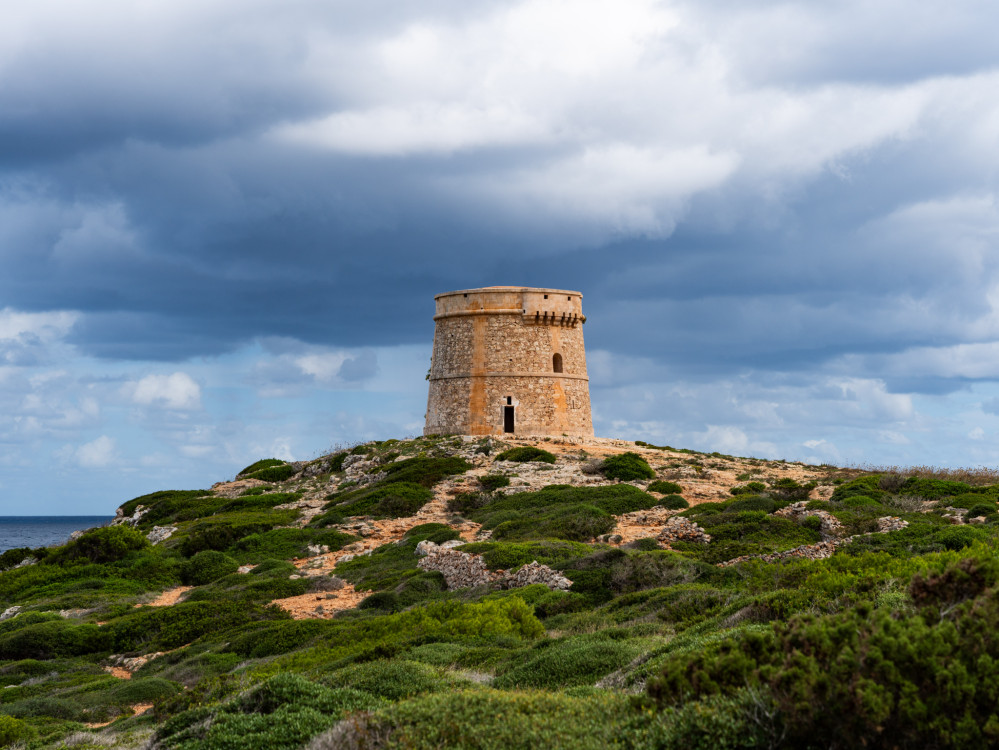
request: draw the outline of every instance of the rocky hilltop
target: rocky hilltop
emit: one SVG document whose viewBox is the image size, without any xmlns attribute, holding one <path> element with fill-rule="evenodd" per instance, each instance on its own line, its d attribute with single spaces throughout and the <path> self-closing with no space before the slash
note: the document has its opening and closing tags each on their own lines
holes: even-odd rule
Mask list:
<svg viewBox="0 0 999 750">
<path fill-rule="evenodd" d="M 503 440 L 439 436 L 364 443 L 301 463 L 264 459 L 206 490 L 165 490 L 125 502 L 111 526 L 90 531 L 57 548 L 10 550 L 0 558 L 0 743 L 33 747 L 293 748 L 472 747 L 694 747 L 989 746 L 993 743 L 996 606 L 999 485 L 990 471 L 860 470 L 728 456 L 620 440 L 563 438 Z"/>
</svg>

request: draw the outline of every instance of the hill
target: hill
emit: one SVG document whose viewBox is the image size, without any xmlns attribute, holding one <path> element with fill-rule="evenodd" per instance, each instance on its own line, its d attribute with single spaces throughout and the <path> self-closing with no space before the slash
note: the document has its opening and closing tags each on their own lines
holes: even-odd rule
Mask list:
<svg viewBox="0 0 999 750">
<path fill-rule="evenodd" d="M 0 554 L 0 744 L 28 747 L 224 748 L 492 748 L 991 747 L 999 734 L 996 694 L 999 486 L 992 472 L 844 469 L 703 453 L 615 440 L 493 440 L 449 436 L 368 443 L 302 463 L 264 459 L 206 490 L 164 490 L 124 502 L 113 525 L 85 533 L 59 547 Z"/>
</svg>

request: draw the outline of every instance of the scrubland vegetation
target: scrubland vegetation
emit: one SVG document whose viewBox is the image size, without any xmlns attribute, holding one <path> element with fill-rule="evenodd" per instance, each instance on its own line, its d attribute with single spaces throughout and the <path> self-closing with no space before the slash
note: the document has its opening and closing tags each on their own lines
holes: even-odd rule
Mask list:
<svg viewBox="0 0 999 750">
<path fill-rule="evenodd" d="M 808 467 L 646 445 L 597 460 L 582 451 L 464 443 L 457 437 L 371 443 L 298 465 L 266 458 L 238 473 L 251 481 L 242 491 L 163 491 L 130 500 L 121 510 L 137 522 L 93 530 L 60 547 L 0 554 L 0 745 L 16 747 L 153 747 L 197 750 L 273 748 L 850 748 L 987 748 L 999 744 L 999 512 L 999 478 L 988 472 Z M 455 540 L 466 523 L 481 524 L 480 538 L 457 549 L 483 557 L 487 569 L 511 571 L 537 560 L 572 581 L 566 592 L 536 584 L 510 590 L 488 584 L 449 592 L 441 574 L 418 568 L 417 545 Z M 300 560 L 357 544 L 350 522 L 394 521 L 412 516 L 449 481 L 448 523 L 412 523 L 393 540 L 311 576 Z M 703 528 L 711 542 L 675 541 L 666 549 L 650 535 L 607 544 L 621 517 L 664 509 Z M 309 594 L 324 602 L 344 585 L 366 594 L 364 601 L 331 617 L 294 619 L 274 601 Z M 758 557 L 828 541 L 820 515 L 774 515 L 792 503 L 831 515 L 848 541 L 823 560 L 800 556 L 767 563 Z M 734 478 L 713 501 L 696 500 L 691 491 L 712 470 Z M 576 470 L 580 482 L 539 484 L 538 478 L 561 467 Z M 192 587 L 167 606 L 141 606 L 180 586 Z M 154 526 L 176 529 L 164 542 L 146 539 Z M 880 534 L 879 520 L 888 516 L 908 525 Z M 304 515 L 303 499 L 316 498 L 315 513 Z M 125 664 L 130 678 L 108 671 Z"/>
</svg>

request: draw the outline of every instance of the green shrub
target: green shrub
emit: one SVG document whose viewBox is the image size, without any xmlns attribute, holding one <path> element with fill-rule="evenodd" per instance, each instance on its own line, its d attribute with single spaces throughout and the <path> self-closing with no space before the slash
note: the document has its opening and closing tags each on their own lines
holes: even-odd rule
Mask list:
<svg viewBox="0 0 999 750">
<path fill-rule="evenodd" d="M 463 459 L 455 457 L 434 458 L 417 457 L 393 462 L 379 468 L 389 474 L 385 481 L 396 483 L 414 483 L 429 489 L 447 476 L 463 474 L 474 466 Z"/>
<path fill-rule="evenodd" d="M 365 610 L 376 610 L 388 612 L 394 612 L 401 609 L 398 596 L 393 592 L 388 592 L 385 591 L 373 593 L 367 597 L 358 604 L 358 609 Z"/>
<path fill-rule="evenodd" d="M 557 460 L 555 455 L 549 452 L 539 448 L 531 446 L 521 446 L 523 447 L 512 448 L 502 452 L 496 456 L 495 460 L 500 461 L 506 461 L 522 463 L 525 462 L 542 462 L 554 464 Z"/>
<path fill-rule="evenodd" d="M 807 499 L 812 491 L 817 485 L 815 481 L 801 484 L 790 478 L 784 478 L 775 481 L 769 491 L 772 497 L 788 502 L 794 502 Z"/>
<path fill-rule="evenodd" d="M 852 495 L 854 496 L 845 497 L 841 502 L 845 507 L 858 508 L 868 507 L 873 508 L 881 508 L 883 507 L 881 503 L 874 499 L 865 495 Z"/>
<path fill-rule="evenodd" d="M 592 551 L 588 544 L 566 541 L 540 541 L 519 543 L 486 541 L 467 544 L 461 547 L 461 551 L 483 556 L 487 568 L 491 570 L 512 570 L 532 561 L 551 566 L 576 558 L 586 556 Z"/>
<path fill-rule="evenodd" d="M 480 483 L 486 491 L 491 492 L 503 487 L 506 487 L 510 485 L 510 480 L 507 476 L 493 474 L 480 477 L 479 481 Z"/>
<path fill-rule="evenodd" d="M 111 640 L 107 633 L 94 624 L 75 624 L 61 619 L 57 621 L 49 621 L 32 624 L 9 633 L 0 636 L 0 660 L 38 659 L 40 660 L 104 652 L 110 648 Z"/>
<path fill-rule="evenodd" d="M 523 661 L 499 675 L 493 682 L 493 686 L 500 689 L 529 688 L 558 689 L 578 685 L 591 684 L 600 678 L 630 662 L 638 654 L 638 648 L 623 641 L 613 640 L 598 635 L 570 638 L 557 641 L 545 641 L 535 646 Z"/>
<path fill-rule="evenodd" d="M 934 572 L 914 576 L 909 589 L 917 612 L 906 617 L 863 601 L 842 612 L 821 616 L 800 616 L 766 630 L 749 630 L 666 662 L 659 676 L 648 683 L 648 692 L 661 706 L 673 705 L 716 694 L 733 695 L 744 688 L 758 686 L 771 691 L 777 713 L 783 718 L 790 746 L 804 746 L 819 736 L 830 746 L 987 748 L 994 746 L 994 665 L 999 655 L 999 640 L 995 636 L 999 621 L 999 564 L 991 557 L 967 559 Z"/>
<path fill-rule="evenodd" d="M 46 548 L 37 549 L 25 548 L 17 548 L 13 549 L 9 549 L 0 554 L 0 571 L 11 569 L 29 557 L 34 557 L 37 561 L 47 556 L 48 552 Z"/>
<path fill-rule="evenodd" d="M 673 510 L 689 509 L 689 503 L 680 495 L 673 494 L 665 496 L 659 504 L 666 508 Z"/>
<path fill-rule="evenodd" d="M 652 482 L 647 486 L 647 491 L 654 492 L 666 495 L 677 495 L 681 494 L 683 490 L 681 486 L 674 482 L 658 480 Z"/>
<path fill-rule="evenodd" d="M 224 651 L 254 658 L 263 658 L 289 652 L 312 645 L 319 636 L 325 633 L 336 630 L 336 625 L 330 621 L 320 620 L 282 620 L 273 622 L 261 623 L 259 627 L 245 630 L 227 644 Z"/>
<path fill-rule="evenodd" d="M 196 586 L 209 583 L 230 574 L 235 573 L 239 566 L 238 562 L 224 553 L 213 550 L 206 550 L 196 553 L 184 566 L 182 572 L 182 578 L 186 584 Z"/>
<path fill-rule="evenodd" d="M 278 466 L 274 466 L 253 472 L 245 477 L 259 480 L 267 482 L 280 482 L 291 478 L 296 472 L 295 466 L 287 464 L 283 464 Z"/>
<path fill-rule="evenodd" d="M 415 750 L 434 750 L 438 748 L 476 748 L 480 750 L 530 750 L 534 748 L 572 748 L 576 750 L 600 750 L 621 746 L 622 725 L 632 714 L 627 696 L 603 692 L 583 697 L 535 691 L 509 693 L 490 689 L 470 691 L 440 692 L 391 705 L 362 722 L 360 736 L 374 736 L 390 732 L 394 745 Z M 317 744 L 317 748 L 334 748 L 336 744 Z"/>
<path fill-rule="evenodd" d="M 552 508 L 538 514 L 509 512 L 503 520 L 492 527 L 492 538 L 499 540 L 558 539 L 573 541 L 588 541 L 612 530 L 616 523 L 614 517 L 600 508 L 590 505 L 579 504 Z M 504 515 L 496 513 L 485 526 L 490 526 Z"/>
<path fill-rule="evenodd" d="M 125 525 L 98 528 L 88 531 L 59 549 L 46 558 L 46 562 L 57 564 L 85 561 L 93 563 L 105 563 L 114 562 L 122 559 L 132 552 L 150 546 L 143 533 Z"/>
<path fill-rule="evenodd" d="M 285 465 L 285 461 L 273 458 L 268 459 L 262 459 L 246 467 L 236 474 L 237 477 L 243 477 L 265 469 Z"/>
<path fill-rule="evenodd" d="M 314 525 L 323 526 L 339 523 L 345 518 L 351 516 L 367 515 L 378 518 L 408 517 L 414 514 L 434 497 L 432 491 L 421 485 L 413 482 L 388 482 L 354 489 L 332 496 L 327 506 L 328 512 L 318 517 L 313 521 Z"/>
<path fill-rule="evenodd" d="M 133 515 L 139 504 L 148 509 L 141 518 L 139 524 L 145 526 L 152 525 L 156 522 L 170 518 L 179 510 L 197 506 L 196 500 L 210 499 L 212 495 L 212 490 L 166 490 L 143 495 L 126 502 L 119 509 L 127 516 Z"/>
<path fill-rule="evenodd" d="M 655 478 L 655 473 L 643 457 L 633 452 L 627 452 L 622 454 L 611 456 L 603 460 L 600 465 L 600 471 L 606 478 L 625 481 L 651 478 Z"/>
<path fill-rule="evenodd" d="M 346 687 L 394 701 L 410 697 L 422 693 L 435 691 L 450 686 L 448 680 L 441 678 L 436 670 L 424 664 L 400 659 L 391 661 L 379 660 L 361 664 L 355 664 L 332 673 L 327 679 L 328 684 L 338 687 Z"/>
<path fill-rule="evenodd" d="M 969 509 L 966 518 L 989 517 L 996 515 L 997 513 L 996 505 L 993 503 L 987 504 L 981 503 Z"/>
<path fill-rule="evenodd" d="M 347 712 L 369 710 L 378 706 L 383 702 L 365 693 L 350 689 L 330 689 L 293 674 L 279 674 L 247 692 L 213 709 L 195 708 L 174 717 L 159 727 L 155 738 L 164 746 L 198 750 L 278 750 L 300 748 L 312 737 L 340 720 Z"/>
<path fill-rule="evenodd" d="M 332 472 L 338 472 L 343 471 L 343 462 L 350 453 L 343 451 L 333 455 L 329 463 L 329 470 Z"/>
<path fill-rule="evenodd" d="M 744 494 L 758 494 L 766 492 L 767 488 L 764 483 L 757 481 L 752 481 L 746 484 L 732 487 L 730 490 L 730 494 L 736 496 Z"/>
<path fill-rule="evenodd" d="M 325 545 L 333 552 L 355 541 L 356 537 L 334 530 L 320 530 L 309 528 L 276 528 L 264 532 L 256 533 L 243 537 L 228 548 L 228 553 L 244 563 L 258 563 L 268 559 L 287 559 L 305 557 L 308 553 L 308 545 Z"/>
<path fill-rule="evenodd" d="M 109 698 L 115 703 L 122 705 L 132 705 L 138 703 L 156 703 L 174 695 L 181 690 L 181 685 L 159 677 L 150 677 L 148 678 L 134 678 L 129 680 L 121 681 L 109 691 Z"/>
<path fill-rule="evenodd" d="M 748 496 L 731 501 L 725 506 L 725 511 L 731 513 L 746 511 L 760 511 L 769 514 L 774 512 L 778 507 L 777 503 L 771 498 L 762 496 Z"/>
<path fill-rule="evenodd" d="M 178 603 L 169 607 L 144 607 L 133 609 L 109 622 L 99 631 L 108 633 L 112 649 L 118 653 L 142 649 L 149 650 L 168 650 L 189 644 L 206 635 L 218 636 L 233 628 L 239 627 L 254 621 L 287 617 L 284 613 L 237 601 L 195 601 Z"/>
<path fill-rule="evenodd" d="M 27 742 L 33 739 L 37 736 L 37 731 L 32 727 L 22 720 L 14 718 L 11 716 L 0 714 L 0 746 L 7 747 L 19 742 Z"/>
</svg>

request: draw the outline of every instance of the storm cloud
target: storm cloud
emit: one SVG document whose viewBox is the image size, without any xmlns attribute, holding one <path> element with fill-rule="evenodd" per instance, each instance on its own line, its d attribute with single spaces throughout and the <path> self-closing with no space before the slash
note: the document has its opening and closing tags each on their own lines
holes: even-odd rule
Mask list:
<svg viewBox="0 0 999 750">
<path fill-rule="evenodd" d="M 288 2 L 71 3 L 43 0 L 8 12 L 0 32 L 0 350 L 0 485 L 23 492 L 46 462 L 63 467 L 43 492 L 57 510 L 74 472 L 116 472 L 114 481 L 86 498 L 88 512 L 160 484 L 205 482 L 269 452 L 301 457 L 338 443 L 420 431 L 435 292 L 483 285 L 524 283 L 583 291 L 597 432 L 708 449 L 830 461 L 995 464 L 999 275 L 996 157 L 999 152 L 999 59 L 992 36 L 999 12 L 987 1 L 838 3 L 531 0 L 510 3 Z"/>
</svg>

